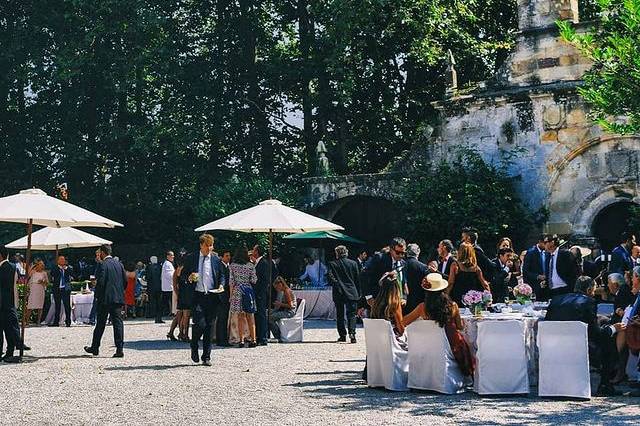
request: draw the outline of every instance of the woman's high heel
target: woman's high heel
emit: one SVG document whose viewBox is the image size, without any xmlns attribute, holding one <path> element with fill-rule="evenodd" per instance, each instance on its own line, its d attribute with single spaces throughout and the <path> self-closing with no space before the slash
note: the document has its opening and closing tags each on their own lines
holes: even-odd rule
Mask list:
<svg viewBox="0 0 640 426">
<path fill-rule="evenodd" d="M 176 337 L 172 334 L 174 333 L 168 333 L 167 336 L 168 339 L 172 341 L 178 341 L 178 339 L 176 339 Z"/>
</svg>

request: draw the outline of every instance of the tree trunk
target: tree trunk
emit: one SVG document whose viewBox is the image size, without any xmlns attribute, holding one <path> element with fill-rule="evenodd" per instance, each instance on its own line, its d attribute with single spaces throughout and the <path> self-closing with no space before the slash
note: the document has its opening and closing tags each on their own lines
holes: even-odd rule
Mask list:
<svg viewBox="0 0 640 426">
<path fill-rule="evenodd" d="M 308 174 L 313 175 L 316 173 L 315 166 L 316 161 L 315 148 L 315 140 L 313 132 L 313 109 L 311 93 L 312 67 L 313 60 L 312 55 L 312 49 L 314 37 L 313 30 L 314 32 L 313 24 L 307 8 L 309 4 L 308 0 L 298 0 L 299 36 L 300 47 L 302 63 L 301 75 L 302 97 L 303 121 L 303 141 L 306 154 Z"/>
</svg>

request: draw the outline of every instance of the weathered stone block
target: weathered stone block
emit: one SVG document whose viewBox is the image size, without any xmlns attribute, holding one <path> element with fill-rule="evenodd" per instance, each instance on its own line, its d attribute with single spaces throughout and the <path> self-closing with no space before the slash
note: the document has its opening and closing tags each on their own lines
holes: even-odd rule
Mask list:
<svg viewBox="0 0 640 426">
<path fill-rule="evenodd" d="M 542 134 L 541 138 L 541 142 L 544 143 L 554 143 L 558 142 L 558 132 L 554 130 L 550 130 L 552 131 L 547 131 Z"/>
<path fill-rule="evenodd" d="M 563 128 L 558 131 L 558 142 L 565 145 L 575 146 L 579 144 L 584 140 L 585 136 L 589 131 L 583 128 L 571 127 L 569 128 Z"/>
<path fill-rule="evenodd" d="M 590 126 L 590 122 L 588 122 L 585 111 L 581 108 L 575 108 L 568 112 L 566 116 L 566 126 L 581 126 L 586 124 Z"/>
</svg>

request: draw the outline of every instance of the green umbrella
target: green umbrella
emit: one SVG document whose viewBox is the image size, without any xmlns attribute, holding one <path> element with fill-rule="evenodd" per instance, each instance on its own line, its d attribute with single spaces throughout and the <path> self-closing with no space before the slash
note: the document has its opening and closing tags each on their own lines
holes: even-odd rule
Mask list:
<svg viewBox="0 0 640 426">
<path fill-rule="evenodd" d="M 318 240 L 330 240 L 348 243 L 362 245 L 366 244 L 362 241 L 337 231 L 313 231 L 315 232 L 310 232 L 293 234 L 285 236 L 284 239 L 289 240 L 301 241 Z"/>
</svg>

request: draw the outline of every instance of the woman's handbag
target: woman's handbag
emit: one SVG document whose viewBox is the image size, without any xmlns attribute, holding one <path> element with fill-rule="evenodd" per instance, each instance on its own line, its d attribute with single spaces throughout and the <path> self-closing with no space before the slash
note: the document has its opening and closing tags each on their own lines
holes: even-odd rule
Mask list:
<svg viewBox="0 0 640 426">
<path fill-rule="evenodd" d="M 250 286 L 241 286 L 242 294 L 242 309 L 244 313 L 248 313 L 253 314 L 257 311 L 254 289 Z"/>
</svg>

